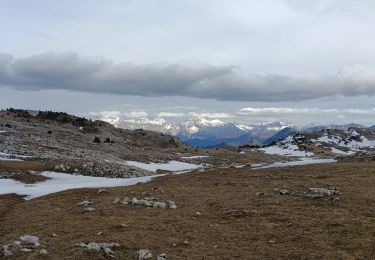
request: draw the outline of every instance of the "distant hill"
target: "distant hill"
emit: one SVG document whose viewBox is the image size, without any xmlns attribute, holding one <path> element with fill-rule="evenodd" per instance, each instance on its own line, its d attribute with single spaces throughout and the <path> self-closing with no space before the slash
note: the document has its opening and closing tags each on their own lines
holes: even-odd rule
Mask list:
<svg viewBox="0 0 375 260">
<path fill-rule="evenodd" d="M 351 123 L 349 124 L 338 125 L 334 124 L 326 125 L 312 126 L 308 126 L 301 129 L 301 132 L 316 132 L 324 130 L 334 129 L 339 130 L 346 130 L 352 128 L 367 128 L 364 126 L 359 124 Z"/>
<path fill-rule="evenodd" d="M 297 131 L 293 128 L 291 127 L 287 127 L 285 128 L 284 128 L 269 138 L 262 142 L 264 143 L 261 144 L 265 145 L 269 145 L 273 143 L 275 143 L 279 141 L 283 140 L 290 135 L 291 135 Z"/>
</svg>

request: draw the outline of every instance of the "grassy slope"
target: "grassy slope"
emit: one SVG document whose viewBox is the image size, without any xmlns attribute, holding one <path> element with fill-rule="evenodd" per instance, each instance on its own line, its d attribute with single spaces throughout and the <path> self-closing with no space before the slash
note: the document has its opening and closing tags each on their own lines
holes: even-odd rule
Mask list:
<svg viewBox="0 0 375 260">
<path fill-rule="evenodd" d="M 340 163 L 336 164 L 313 165 L 288 168 L 255 170 L 243 169 L 217 169 L 202 173 L 175 175 L 159 178 L 149 183 L 134 186 L 109 189 L 108 192 L 97 194 L 96 189 L 71 190 L 28 201 L 22 201 L 13 196 L 0 196 L 0 245 L 12 242 L 22 234 L 33 234 L 39 236 L 47 247 L 50 259 L 105 259 L 102 255 L 84 250 L 73 245 L 77 243 L 93 241 L 118 242 L 122 245 L 115 252 L 119 259 L 132 259 L 135 252 L 141 248 L 147 248 L 155 254 L 166 253 L 169 259 L 374 259 L 375 233 L 375 163 Z M 296 190 L 306 190 L 310 187 L 322 187 L 337 186 L 343 191 L 340 200 L 314 199 L 273 194 L 273 189 L 284 186 Z M 162 200 L 174 200 L 179 207 L 175 210 L 168 210 L 118 205 L 111 202 L 118 196 L 145 197 L 140 192 L 148 192 Z M 81 207 L 75 205 L 86 196 L 92 198 L 97 211 L 82 214 Z M 35 259 L 36 255 L 32 253 L 17 254 L 13 259 Z M 269 196 L 259 197 L 255 196 L 255 192 L 264 192 Z M 164 192 L 152 191 L 152 187 L 160 187 Z M 194 219 L 193 214 L 198 211 L 203 215 Z M 52 237 L 52 233 L 56 233 L 59 237 Z M 120 225 L 127 224 L 127 228 Z"/>
</svg>

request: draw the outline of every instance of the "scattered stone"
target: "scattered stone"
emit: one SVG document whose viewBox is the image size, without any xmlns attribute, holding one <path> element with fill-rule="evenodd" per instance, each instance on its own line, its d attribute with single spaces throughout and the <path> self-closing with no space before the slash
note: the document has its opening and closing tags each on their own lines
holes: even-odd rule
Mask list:
<svg viewBox="0 0 375 260">
<path fill-rule="evenodd" d="M 38 252 L 42 255 L 47 255 L 48 253 L 49 252 L 45 249 L 42 249 Z"/>
<path fill-rule="evenodd" d="M 58 235 L 54 233 L 53 232 L 52 237 L 57 237 Z"/>
<path fill-rule="evenodd" d="M 127 197 L 126 197 L 120 202 L 125 205 L 126 204 L 130 204 L 131 200 Z"/>
<path fill-rule="evenodd" d="M 118 204 L 116 203 L 120 202 L 120 198 L 119 197 L 115 198 L 115 200 L 113 202 L 113 204 Z"/>
<path fill-rule="evenodd" d="M 76 205 L 81 206 L 81 205 L 88 206 L 88 205 L 94 203 L 90 200 L 87 199 L 83 200 L 83 201 L 76 204 Z"/>
<path fill-rule="evenodd" d="M 12 256 L 14 254 L 10 251 L 9 246 L 10 245 L 4 245 L 3 248 L 3 256 L 8 257 L 8 256 Z"/>
<path fill-rule="evenodd" d="M 166 260 L 167 259 L 167 255 L 164 253 L 160 254 L 158 257 L 157 255 L 157 260 Z"/>
<path fill-rule="evenodd" d="M 177 209 L 176 203 L 173 201 L 170 200 L 166 202 L 169 204 L 169 208 L 172 209 Z"/>
<path fill-rule="evenodd" d="M 341 195 L 340 191 L 336 188 L 326 189 L 328 188 L 311 188 L 310 187 L 309 192 L 320 195 L 324 196 L 328 196 L 328 197 L 332 196 L 336 196 Z"/>
<path fill-rule="evenodd" d="M 96 210 L 96 209 L 92 207 L 88 207 L 86 208 L 85 208 L 81 211 L 84 213 L 88 212 L 92 212 Z"/>
<path fill-rule="evenodd" d="M 21 248 L 20 251 L 23 252 L 27 252 L 25 253 L 30 252 L 32 251 L 32 249 L 26 248 Z"/>
<path fill-rule="evenodd" d="M 78 244 L 78 246 L 85 248 L 86 248 L 89 250 L 94 250 L 96 251 L 104 254 L 111 257 L 116 258 L 116 257 L 112 249 L 114 247 L 119 247 L 119 244 L 117 243 L 101 243 L 91 242 L 87 244 L 83 243 Z"/>
<path fill-rule="evenodd" d="M 138 260 L 145 260 L 150 259 L 152 258 L 152 254 L 149 250 L 145 249 L 141 249 L 135 253 L 135 258 Z"/>
<path fill-rule="evenodd" d="M 335 201 L 339 200 L 339 195 L 341 195 L 340 189 L 336 188 L 311 188 L 310 187 L 308 191 L 304 191 L 298 190 L 294 191 L 284 188 L 275 188 L 273 192 L 277 192 L 281 195 L 301 196 L 303 197 L 315 199 L 323 198 L 325 197 Z"/>
<path fill-rule="evenodd" d="M 20 239 L 22 242 L 22 244 L 27 244 L 36 246 L 36 247 L 40 246 L 39 238 L 37 236 L 27 235 L 23 235 L 25 236 L 21 236 Z"/>
<path fill-rule="evenodd" d="M 202 216 L 202 213 L 198 211 L 194 213 L 193 216 L 194 217 L 196 218 Z"/>
<path fill-rule="evenodd" d="M 257 192 L 254 194 L 258 197 L 264 196 L 266 194 L 263 192 Z"/>
<path fill-rule="evenodd" d="M 288 189 L 284 188 L 280 189 L 278 191 L 280 195 L 289 195 L 290 193 L 290 191 Z"/>
<path fill-rule="evenodd" d="M 13 252 L 16 251 L 20 252 L 27 253 L 31 252 L 35 250 L 39 247 L 45 247 L 40 244 L 40 240 L 37 236 L 29 235 L 25 235 L 20 237 L 20 240 L 15 240 L 13 243 L 3 246 L 3 255 L 5 256 L 9 256 L 13 255 Z"/>
<path fill-rule="evenodd" d="M 140 205 L 146 207 L 158 208 L 165 209 L 167 206 L 168 205 L 164 202 L 159 202 L 159 198 L 149 197 L 142 199 L 138 199 L 134 197 L 131 199 L 127 198 L 129 197 L 124 197 L 126 198 L 119 202 L 125 205 Z M 118 203 L 117 198 L 114 202 Z"/>
<path fill-rule="evenodd" d="M 103 192 L 106 192 L 106 189 L 100 189 L 96 192 L 99 194 Z"/>
</svg>

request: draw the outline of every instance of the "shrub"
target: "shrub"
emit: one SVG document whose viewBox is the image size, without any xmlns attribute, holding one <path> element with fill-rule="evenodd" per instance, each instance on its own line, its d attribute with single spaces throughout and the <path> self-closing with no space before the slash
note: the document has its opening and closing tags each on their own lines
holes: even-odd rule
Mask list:
<svg viewBox="0 0 375 260">
<path fill-rule="evenodd" d="M 95 143 L 99 143 L 97 144 L 101 143 L 101 141 L 99 137 L 95 137 L 93 141 Z"/>
</svg>

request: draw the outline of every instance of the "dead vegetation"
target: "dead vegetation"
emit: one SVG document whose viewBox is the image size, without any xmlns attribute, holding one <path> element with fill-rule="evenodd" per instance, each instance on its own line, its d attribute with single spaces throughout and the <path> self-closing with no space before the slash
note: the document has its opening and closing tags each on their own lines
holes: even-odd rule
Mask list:
<svg viewBox="0 0 375 260">
<path fill-rule="evenodd" d="M 142 249 L 147 249 L 155 256 L 165 253 L 169 259 L 374 259 L 375 201 L 375 163 L 338 163 L 330 164 L 256 170 L 231 168 L 227 169 L 214 169 L 206 172 L 164 176 L 148 183 L 127 187 L 112 188 L 98 194 L 97 189 L 71 190 L 27 201 L 21 200 L 14 196 L 0 196 L 0 245 L 4 245 L 25 234 L 37 235 L 48 248 L 48 257 L 52 259 L 106 259 L 106 254 L 82 248 L 74 245 L 84 243 L 118 243 L 119 247 L 113 248 L 114 255 L 119 259 L 133 259 L 136 252 Z M 155 197 L 161 201 L 173 200 L 178 205 L 177 209 L 170 210 L 112 203 L 118 197 L 146 197 Z M 293 191 L 308 191 L 312 188 L 325 188 L 336 187 L 340 192 L 339 198 L 296 196 L 275 192 L 275 188 L 283 188 Z M 95 211 L 83 213 L 81 207 L 76 205 L 86 197 L 90 199 Z M 31 259 L 27 253 L 17 252 L 11 259 Z"/>
</svg>

